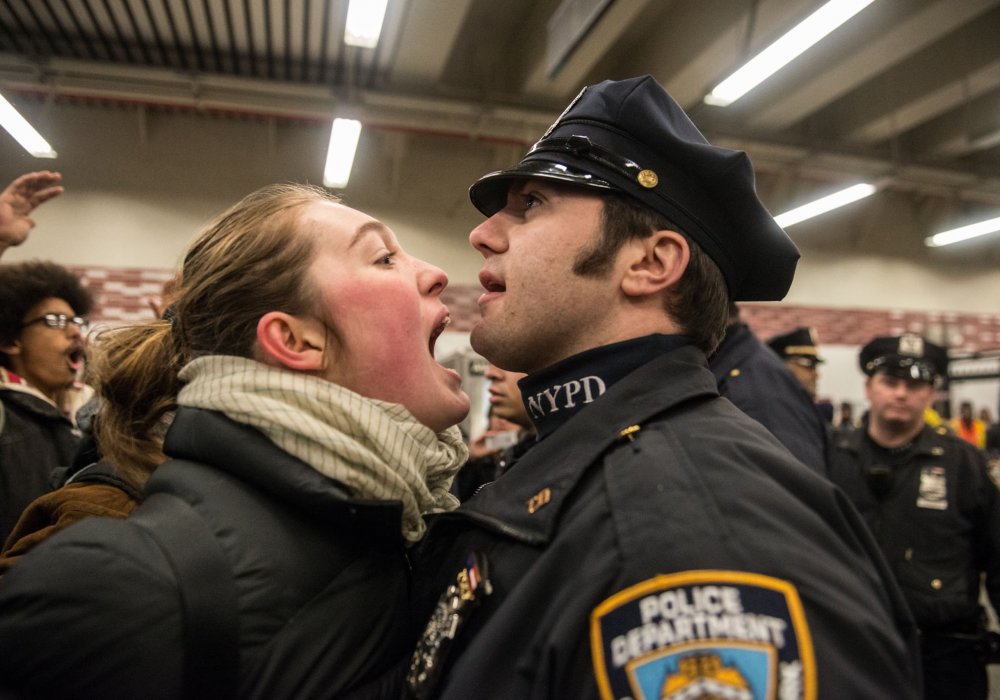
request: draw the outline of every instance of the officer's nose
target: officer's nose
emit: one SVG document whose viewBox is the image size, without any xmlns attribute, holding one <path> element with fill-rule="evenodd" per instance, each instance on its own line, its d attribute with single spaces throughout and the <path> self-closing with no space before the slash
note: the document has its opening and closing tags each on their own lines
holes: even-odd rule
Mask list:
<svg viewBox="0 0 1000 700">
<path fill-rule="evenodd" d="M 508 247 L 507 243 L 506 226 L 504 220 L 505 216 L 502 209 L 473 229 L 469 236 L 470 244 L 485 257 L 505 252 Z"/>
</svg>

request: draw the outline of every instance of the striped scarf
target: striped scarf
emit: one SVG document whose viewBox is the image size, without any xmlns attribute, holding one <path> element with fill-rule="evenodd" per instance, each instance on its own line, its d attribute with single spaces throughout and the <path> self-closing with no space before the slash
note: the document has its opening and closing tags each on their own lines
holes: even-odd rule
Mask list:
<svg viewBox="0 0 1000 700">
<path fill-rule="evenodd" d="M 426 528 L 421 514 L 457 508 L 458 500 L 448 491 L 454 476 L 469 454 L 457 426 L 438 434 L 422 424 L 402 405 L 371 399 L 315 376 L 274 368 L 243 357 L 214 355 L 197 358 L 184 367 L 178 376 L 185 384 L 178 396 L 179 405 L 218 411 L 239 423 L 251 426 L 263 432 L 272 442 L 326 476 L 348 487 L 356 498 L 403 501 L 402 535 L 412 543 L 420 539 Z"/>
</svg>

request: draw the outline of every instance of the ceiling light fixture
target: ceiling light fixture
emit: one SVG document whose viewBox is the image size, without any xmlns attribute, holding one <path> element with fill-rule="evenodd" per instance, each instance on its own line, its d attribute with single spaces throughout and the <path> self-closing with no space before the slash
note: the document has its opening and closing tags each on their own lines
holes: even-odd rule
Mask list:
<svg viewBox="0 0 1000 700">
<path fill-rule="evenodd" d="M 344 36 L 344 40 L 347 45 L 365 48 L 375 48 L 378 42 L 387 6 L 387 0 L 351 0 L 349 5 Z"/>
<path fill-rule="evenodd" d="M 332 188 L 344 188 L 348 183 L 362 126 L 360 121 L 351 119 L 335 118 L 333 124 L 323 178 L 324 186 Z"/>
<path fill-rule="evenodd" d="M 725 107 L 734 102 L 772 75 L 856 14 L 874 0 L 831 0 L 776 41 L 715 87 L 703 100 L 708 104 Z"/>
<path fill-rule="evenodd" d="M 844 189 L 791 210 L 775 217 L 775 221 L 782 227 L 785 228 L 869 196 L 876 192 L 877 188 L 873 185 L 866 183 L 861 183 Z"/>
<path fill-rule="evenodd" d="M 984 235 L 1000 231 L 1000 217 L 998 217 L 936 234 L 925 239 L 925 246 L 930 247 L 941 247 Z"/>
<path fill-rule="evenodd" d="M 33 156 L 37 158 L 56 158 L 57 154 L 50 145 L 4 97 L 0 94 L 0 125 L 24 148 Z"/>
</svg>

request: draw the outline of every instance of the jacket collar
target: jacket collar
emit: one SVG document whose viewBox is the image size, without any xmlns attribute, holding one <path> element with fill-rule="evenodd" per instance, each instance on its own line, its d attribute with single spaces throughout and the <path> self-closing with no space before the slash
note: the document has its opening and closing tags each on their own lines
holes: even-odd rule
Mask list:
<svg viewBox="0 0 1000 700">
<path fill-rule="evenodd" d="M 742 364 L 757 351 L 761 344 L 759 340 L 750 330 L 748 325 L 742 322 L 738 322 L 727 326 L 723 338 L 710 360 L 710 366 L 718 384 L 729 376 L 730 372 Z"/>
<path fill-rule="evenodd" d="M 926 424 L 917 435 L 913 442 L 913 456 L 937 456 L 941 454 L 941 448 L 939 444 L 937 430 Z M 858 429 L 843 435 L 837 442 L 838 447 L 855 455 L 861 454 L 867 450 L 868 432 L 868 417 L 865 417 Z"/>
<path fill-rule="evenodd" d="M 259 431 L 238 423 L 215 411 L 185 407 L 180 407 L 164 440 L 164 452 L 172 458 L 202 463 L 233 475 L 260 488 L 271 496 L 310 516 L 351 528 L 377 538 L 402 541 L 401 528 L 402 504 L 398 501 L 375 501 L 352 498 L 343 485 L 323 475 L 302 461 L 282 450 Z"/>
<path fill-rule="evenodd" d="M 550 540 L 569 495 L 591 466 L 615 443 L 627 441 L 629 433 L 656 416 L 694 398 L 718 396 L 716 385 L 702 352 L 693 346 L 685 346 L 651 360 L 608 389 L 607 393 L 569 420 L 551 435 L 535 444 L 503 477 L 488 485 L 453 513 L 441 515 L 438 519 L 470 518 L 494 530 L 532 544 L 544 544 Z"/>
</svg>

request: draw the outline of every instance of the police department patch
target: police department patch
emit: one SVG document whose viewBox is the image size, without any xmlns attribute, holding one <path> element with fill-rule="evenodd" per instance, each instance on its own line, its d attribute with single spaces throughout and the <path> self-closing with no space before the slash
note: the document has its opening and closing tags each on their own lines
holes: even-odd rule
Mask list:
<svg viewBox="0 0 1000 700">
<path fill-rule="evenodd" d="M 686 700 L 698 698 L 724 698 L 736 700 L 813 700 L 816 696 L 816 671 L 811 639 L 800 600 L 794 587 L 787 581 L 753 573 L 705 570 L 658 576 L 624 589 L 599 604 L 591 614 L 591 648 L 597 680 L 603 700 Z"/>
</svg>

